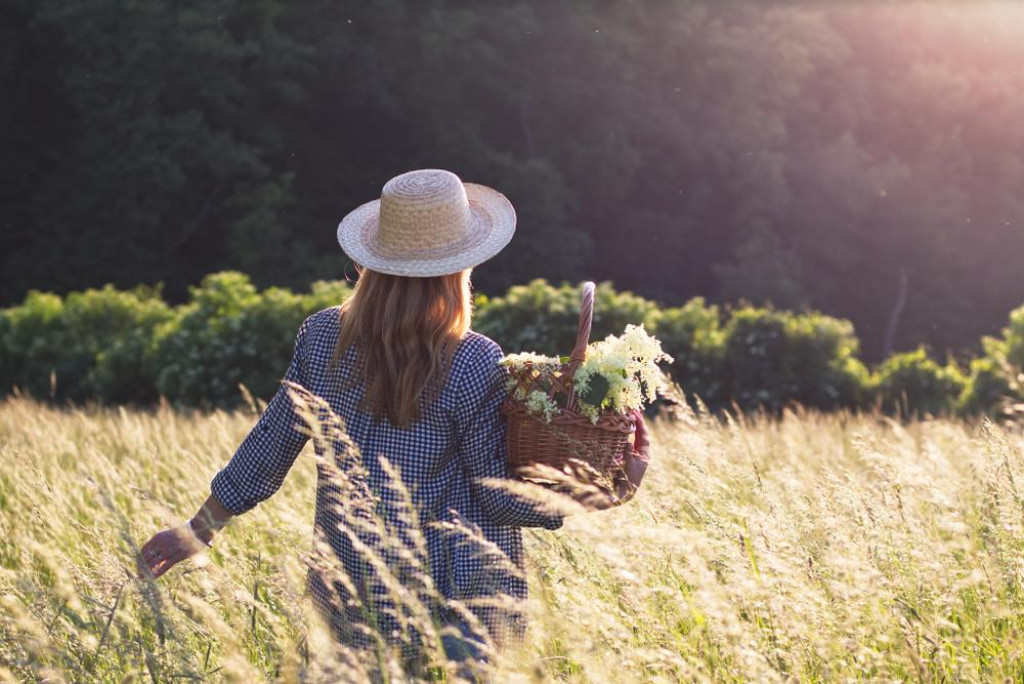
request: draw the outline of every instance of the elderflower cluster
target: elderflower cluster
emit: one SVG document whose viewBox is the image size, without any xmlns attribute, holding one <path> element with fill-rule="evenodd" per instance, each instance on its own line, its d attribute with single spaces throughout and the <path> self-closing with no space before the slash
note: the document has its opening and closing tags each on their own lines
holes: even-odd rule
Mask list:
<svg viewBox="0 0 1024 684">
<path fill-rule="evenodd" d="M 542 390 L 535 390 L 527 395 L 525 399 L 525 405 L 531 412 L 542 416 L 546 422 L 550 422 L 552 418 L 561 408 Z"/>
<path fill-rule="evenodd" d="M 580 412 L 596 422 L 601 409 L 610 409 L 619 413 L 641 408 L 655 398 L 657 391 L 663 387 L 665 381 L 664 374 L 657 364 L 661 361 L 673 362 L 673 358 L 663 351 L 659 340 L 649 334 L 642 325 L 627 325 L 623 336 L 610 335 L 603 340 L 592 344 L 588 347 L 587 358 L 575 374 L 573 381 Z M 594 379 L 598 374 L 607 382 L 608 388 L 603 397 L 595 404 L 585 401 Z"/>
<path fill-rule="evenodd" d="M 522 369 L 529 365 L 533 367 L 548 368 L 554 368 L 560 366 L 560 359 L 556 357 L 542 355 L 532 352 L 522 352 L 506 355 L 500 363 L 514 369 Z"/>
</svg>

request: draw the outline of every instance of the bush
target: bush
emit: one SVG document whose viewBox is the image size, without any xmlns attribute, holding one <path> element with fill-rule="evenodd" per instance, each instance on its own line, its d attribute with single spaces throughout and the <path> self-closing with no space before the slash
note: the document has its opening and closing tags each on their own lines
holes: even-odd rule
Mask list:
<svg viewBox="0 0 1024 684">
<path fill-rule="evenodd" d="M 151 402 L 162 396 L 184 405 L 231 406 L 241 401 L 240 383 L 258 398 L 269 398 L 276 390 L 291 358 L 295 333 L 305 316 L 343 302 L 352 291 L 347 282 L 316 282 L 307 295 L 273 287 L 261 292 L 240 272 L 210 274 L 190 292 L 190 302 L 174 309 L 162 302 L 157 288 L 117 291 L 111 286 L 65 296 L 31 291 L 20 305 L 0 310 L 0 393 L 17 386 L 35 396 L 66 400 L 98 399 L 112 403 Z M 871 376 L 857 357 L 859 345 L 850 322 L 814 313 L 799 314 L 749 306 L 732 311 L 724 322 L 719 308 L 697 297 L 681 307 L 660 310 L 656 303 L 602 282 L 597 289 L 591 341 L 622 332 L 628 323 L 645 324 L 676 360 L 668 370 L 695 406 L 697 397 L 713 411 L 735 405 L 744 410 L 763 408 L 776 413 L 791 402 L 822 410 L 868 406 L 871 398 L 885 411 L 902 414 L 993 413 L 1024 401 L 1024 306 L 1013 312 L 1001 338 L 984 338 L 985 355 L 971 362 L 968 380 L 953 363 L 941 367 L 921 349 L 889 358 Z M 575 342 L 579 311 L 580 287 L 535 280 L 493 299 L 477 294 L 474 328 L 498 341 L 506 351 L 532 351 L 553 355 L 569 354 Z"/>
<path fill-rule="evenodd" d="M 970 374 L 958 403 L 959 413 L 970 415 L 996 413 L 1007 398 L 1011 397 L 1014 393 L 1004 367 L 995 359 L 988 357 L 972 359 L 970 366 Z"/>
<path fill-rule="evenodd" d="M 1024 305 L 1010 313 L 1008 325 L 1003 331 L 1003 342 L 1005 346 L 1002 350 L 1005 359 L 1018 374 L 1024 369 Z"/>
<path fill-rule="evenodd" d="M 922 347 L 914 351 L 893 355 L 880 365 L 872 381 L 873 390 L 882 410 L 886 412 L 906 416 L 918 414 L 938 415 L 952 412 L 967 383 L 957 366 L 951 362 L 944 366 L 931 359 Z"/>
<path fill-rule="evenodd" d="M 792 314 L 787 329 L 789 360 L 798 379 L 798 393 L 796 400 L 801 404 L 823 410 L 861 407 L 867 402 L 870 377 L 868 369 L 858 357 L 860 346 L 852 323 L 848 320 L 831 317 L 818 313 Z"/>
<path fill-rule="evenodd" d="M 31 292 L 21 305 L 0 311 L 0 348 L 3 360 L 0 364 L 0 381 L 5 392 L 15 385 L 36 396 L 80 401 L 91 398 L 119 401 L 144 401 L 153 398 L 151 384 L 145 380 L 143 370 L 143 353 L 156 327 L 171 318 L 172 312 L 160 298 L 158 290 L 143 287 L 130 291 L 120 291 L 108 286 L 100 290 L 93 289 L 70 294 L 64 299 L 54 294 Z"/>
<path fill-rule="evenodd" d="M 190 289 L 191 301 L 182 308 L 176 318 L 158 331 L 152 362 L 156 389 L 162 394 L 179 403 L 194 405 L 233 406 L 243 400 L 238 386 L 243 384 L 255 397 L 268 398 L 275 393 L 292 357 L 296 332 L 304 318 L 318 310 L 341 303 L 348 293 L 348 287 L 341 283 L 316 283 L 310 295 L 298 295 L 284 289 L 272 287 L 259 294 L 248 277 L 238 272 L 222 272 L 205 277 L 200 286 Z"/>
<path fill-rule="evenodd" d="M 131 310 L 131 318 L 126 316 L 115 334 L 108 334 L 103 344 L 96 349 L 95 365 L 88 379 L 87 388 L 90 396 L 110 402 L 124 403 L 129 402 L 147 403 L 157 398 L 148 361 L 152 349 L 155 332 L 158 328 L 174 318 L 174 311 L 160 299 L 158 290 L 136 290 L 134 294 L 137 303 Z M 93 316 L 75 317 L 75 294 L 68 296 L 67 304 L 73 329 L 82 331 L 82 336 L 88 336 L 87 330 L 98 331 L 103 324 Z M 133 293 L 117 292 L 108 286 L 106 291 L 112 299 L 122 299 L 126 307 L 131 304 L 131 299 L 125 296 Z"/>
<path fill-rule="evenodd" d="M 309 295 L 302 295 L 303 308 L 309 315 L 330 307 L 338 306 L 346 300 L 351 294 L 351 287 L 347 281 L 315 281 L 311 286 Z"/>
<path fill-rule="evenodd" d="M 724 333 L 720 325 L 720 315 L 717 306 L 707 306 L 703 298 L 693 298 L 685 306 L 662 310 L 654 322 L 654 334 L 662 343 L 663 349 L 675 359 L 669 371 L 675 381 L 680 384 L 691 404 L 696 406 L 695 397 L 699 399 L 710 408 L 715 409 L 727 404 L 726 388 L 723 381 L 724 359 Z"/>
<path fill-rule="evenodd" d="M 548 355 L 568 355 L 574 347 L 578 327 L 581 287 L 564 284 L 556 288 L 540 278 L 525 285 L 512 287 L 505 296 L 492 299 L 477 295 L 473 328 L 497 341 L 507 353 L 525 351 L 531 351 Z M 611 284 L 606 282 L 598 285 L 596 290 L 591 341 L 602 339 L 610 334 L 621 334 L 627 324 L 646 324 L 650 331 L 657 311 L 657 304 L 628 292 L 616 292 Z"/>
<path fill-rule="evenodd" d="M 993 415 L 1000 412 L 1007 405 L 1013 405 L 1024 400 L 1024 393 L 1021 388 L 1024 377 L 1019 366 L 1015 366 L 1009 360 L 1010 342 L 1024 343 L 1024 330 L 1014 329 L 1013 322 L 1013 315 L 1011 315 L 1011 326 L 1005 329 L 1003 339 L 986 337 L 981 341 L 985 354 L 970 363 L 970 375 L 959 401 L 959 409 L 962 414 L 974 415 L 983 413 Z"/>
<path fill-rule="evenodd" d="M 60 370 L 63 375 L 62 358 L 62 349 L 57 338 L 62 329 L 63 300 L 55 294 L 33 291 L 28 294 L 21 305 L 3 310 L 0 314 L 0 378 L 4 393 L 16 386 L 38 397 L 51 396 L 50 376 Z"/>
<path fill-rule="evenodd" d="M 791 402 L 824 410 L 857 407 L 863 403 L 868 375 L 866 368 L 856 357 L 859 345 L 851 323 L 816 313 L 796 314 L 761 308 L 746 307 L 734 311 L 725 329 L 725 374 L 728 397 L 744 410 L 762 407 L 776 413 Z"/>
</svg>

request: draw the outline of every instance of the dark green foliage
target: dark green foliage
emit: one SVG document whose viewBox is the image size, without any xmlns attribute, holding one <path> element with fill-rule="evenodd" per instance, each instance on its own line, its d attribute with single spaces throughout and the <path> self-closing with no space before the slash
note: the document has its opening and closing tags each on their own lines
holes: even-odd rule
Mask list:
<svg viewBox="0 0 1024 684">
<path fill-rule="evenodd" d="M 991 357 L 984 357 L 971 360 L 969 377 L 959 400 L 959 408 L 962 413 L 969 415 L 985 413 L 990 414 L 998 413 L 1003 403 L 1016 394 L 1011 376 L 1004 364 Z"/>
<path fill-rule="evenodd" d="M 177 404 L 195 406 L 232 406 L 242 401 L 241 384 L 259 399 L 272 397 L 291 359 L 296 331 L 305 316 L 342 303 L 352 290 L 346 281 L 315 282 L 307 295 L 272 287 L 260 292 L 247 276 L 235 271 L 207 275 L 182 306 L 170 308 L 152 288 L 119 291 L 110 286 L 67 295 L 31 292 L 19 306 L 0 310 L 0 391 L 6 393 L 16 386 L 40 398 L 147 403 L 163 396 Z M 795 313 L 751 306 L 725 312 L 699 298 L 669 309 L 603 282 L 597 289 L 591 341 L 622 332 L 628 323 L 644 323 L 676 360 L 668 369 L 695 407 L 699 401 L 714 411 L 735 407 L 778 412 L 792 403 L 823 410 L 878 407 L 902 415 L 947 413 L 957 409 L 965 413 L 998 413 L 1006 406 L 1021 402 L 1021 368 L 1015 364 L 1022 347 L 1022 309 L 1015 312 L 1001 339 L 985 338 L 985 356 L 971 362 L 970 378 L 965 380 L 955 364 L 939 365 L 921 349 L 889 358 L 871 377 L 858 356 L 858 343 L 850 322 L 814 313 Z M 575 342 L 579 310 L 579 287 L 536 280 L 493 300 L 478 294 L 473 328 L 498 340 L 507 352 L 527 351 L 566 356 Z"/>
<path fill-rule="evenodd" d="M 966 382 L 957 366 L 951 362 L 943 367 L 928 356 L 923 347 L 913 351 L 893 355 L 881 364 L 872 380 L 872 386 L 883 411 L 903 416 L 922 415 L 938 415 L 951 413 L 956 407 L 957 401 L 966 386 Z"/>
<path fill-rule="evenodd" d="M 270 288 L 259 294 L 248 277 L 238 272 L 224 272 L 205 277 L 201 285 L 191 290 L 191 301 L 182 307 L 174 321 L 158 331 L 152 363 L 155 370 L 155 385 L 160 394 L 187 405 L 230 405 L 238 403 L 241 397 L 239 386 L 244 385 L 254 396 L 266 398 L 274 394 L 292 356 L 296 332 L 303 319 L 318 308 L 340 304 L 347 291 L 339 287 L 317 286 L 312 296 L 301 296 L 280 288 Z"/>
<path fill-rule="evenodd" d="M 1024 305 L 1011 312 L 1008 325 L 1003 332 L 1003 339 L 1005 346 L 1003 353 L 1007 362 L 1019 372 L 1024 368 Z"/>
<path fill-rule="evenodd" d="M 150 402 L 158 397 L 152 380 L 153 372 L 151 357 L 155 337 L 160 327 L 174 319 L 174 311 L 170 308 L 151 291 L 136 289 L 138 303 L 127 312 L 131 315 L 123 318 L 124 325 L 107 331 L 102 344 L 95 347 L 95 365 L 90 376 L 91 381 L 84 384 L 84 392 L 87 396 L 117 403 L 136 402 Z M 72 335 L 88 338 L 91 331 L 103 330 L 103 323 L 74 315 L 76 294 L 72 293 L 67 299 L 67 326 Z M 134 293 L 117 293 L 107 286 L 104 291 L 113 301 Z M 131 300 L 126 299 L 125 308 L 130 308 Z"/>
<path fill-rule="evenodd" d="M 1005 411 L 1019 413 L 1024 402 L 1024 305 L 1011 313 L 1008 325 L 1003 329 L 1001 338 L 987 337 L 982 340 L 984 355 L 972 361 L 967 386 L 960 400 L 960 408 L 965 414 L 986 413 L 995 415 Z"/>
<path fill-rule="evenodd" d="M 4 82 L 21 81 L 23 68 L 37 82 L 23 98 L 37 96 L 36 88 L 50 88 L 48 100 L 11 123 L 12 136 L 22 138 L 34 175 L 11 201 L 21 219 L 12 232 L 25 236 L 14 251 L 0 250 L 13 260 L 3 266 L 2 292 L 10 299 L 17 281 L 62 290 L 103 282 L 125 285 L 165 280 L 177 291 L 229 260 L 258 268 L 263 279 L 282 278 L 301 254 L 287 237 L 280 219 L 291 198 L 291 175 L 274 160 L 284 152 L 280 117 L 302 99 L 300 76 L 303 48 L 281 30 L 284 6 L 276 0 L 211 0 L 200 3 L 168 3 L 151 0 L 127 3 L 116 0 L 43 0 L 20 7 L 18 38 L 8 45 L 15 58 L 1 64 Z"/>
<path fill-rule="evenodd" d="M 792 364 L 798 390 L 796 401 L 801 404 L 825 410 L 860 407 L 866 397 L 865 386 L 869 375 L 866 367 L 858 358 L 860 344 L 851 322 L 814 312 L 791 314 L 786 328 L 787 340 L 787 362 Z"/>
<path fill-rule="evenodd" d="M 762 407 L 775 411 L 792 402 L 827 410 L 864 404 L 867 371 L 857 357 L 858 343 L 850 323 L 814 313 L 796 314 L 748 307 L 734 312 L 723 330 L 717 307 L 708 307 L 702 299 L 692 300 L 683 307 L 659 310 L 655 304 L 629 293 L 616 293 L 607 282 L 597 289 L 592 341 L 611 333 L 621 333 L 627 323 L 644 323 L 662 341 L 664 350 L 676 359 L 669 371 L 692 400 L 698 397 L 713 410 L 729 407 L 734 402 L 743 409 Z M 555 288 L 540 280 L 512 288 L 506 296 L 492 300 L 479 298 L 475 329 L 496 338 L 507 351 L 527 350 L 552 355 L 571 352 L 578 321 L 579 289 L 565 285 Z"/>
<path fill-rule="evenodd" d="M 347 263 L 334 242 L 334 229 L 343 213 L 378 195 L 385 180 L 409 168 L 448 167 L 467 180 L 493 185 L 511 198 L 520 218 L 515 240 L 476 275 L 480 289 L 494 295 L 539 276 L 556 283 L 589 275 L 665 302 L 683 302 L 695 296 L 828 311 L 856 323 L 865 356 L 878 360 L 902 272 L 909 277 L 908 299 L 896 330 L 895 347 L 965 348 L 1001 324 L 1024 290 L 1019 190 L 1024 171 L 1024 139 L 1018 132 L 1024 90 L 1024 22 L 1010 20 L 1003 3 L 968 3 L 965 9 L 921 3 L 769 3 L 756 0 L 671 2 L 420 1 L 228 0 L 181 2 L 150 0 L 4 0 L 0 19 L 0 305 L 20 302 L 31 288 L 64 293 L 110 282 L 120 287 L 164 281 L 166 297 L 179 304 L 204 274 L 227 268 L 243 269 L 257 284 L 302 287 L 312 278 L 340 278 Z"/>
<path fill-rule="evenodd" d="M 815 313 L 802 314 L 746 307 L 733 312 L 724 332 L 725 377 L 728 389 L 727 397 L 742 409 L 765 408 L 775 413 L 790 404 L 800 404 L 821 409 L 854 408 L 862 405 L 867 371 L 857 358 L 858 342 L 851 323 Z"/>
<path fill-rule="evenodd" d="M 681 307 L 665 309 L 660 312 L 654 325 L 653 332 L 662 343 L 663 349 L 675 359 L 669 370 L 673 378 L 682 388 L 692 404 L 697 396 L 707 406 L 717 408 L 727 404 L 727 389 L 724 376 L 725 358 L 724 333 L 720 325 L 720 313 L 716 306 L 707 306 L 703 298 L 694 298 Z"/>
<path fill-rule="evenodd" d="M 161 394 L 178 403 L 190 405 L 233 405 L 242 400 L 238 385 L 243 383 L 258 397 L 270 398 L 290 361 L 296 330 L 305 316 L 343 301 L 350 290 L 345 283 L 315 282 L 309 295 L 299 295 L 273 287 L 259 294 L 246 275 L 228 272 L 208 276 L 192 293 L 192 301 L 173 310 L 151 289 L 119 291 L 112 287 L 69 294 L 66 299 L 50 293 L 32 292 L 21 305 L 0 311 L 0 382 L 5 394 L 15 385 L 37 397 L 74 400 L 99 399 L 115 403 L 155 401 Z"/>
<path fill-rule="evenodd" d="M 782 309 L 799 310 L 807 305 L 808 300 L 798 276 L 801 270 L 801 265 L 797 256 L 783 245 L 779 237 L 766 229 L 752 231 L 748 238 L 735 247 L 729 259 L 717 265 L 714 270 L 721 282 L 721 296 L 727 301 L 746 301 L 761 305 L 767 305 Z"/>
<path fill-rule="evenodd" d="M 39 397 L 51 396 L 50 373 L 56 373 L 62 361 L 59 347 L 62 334 L 61 316 L 63 312 L 63 301 L 59 296 L 48 293 L 30 292 L 23 303 L 19 306 L 4 310 L 0 317 L 0 375 L 3 381 L 2 389 L 5 393 L 17 386 Z"/>
<path fill-rule="evenodd" d="M 144 358 L 157 327 L 172 318 L 172 312 L 153 289 L 141 288 L 125 292 L 109 287 L 71 294 L 65 299 L 50 293 L 31 292 L 22 305 L 0 311 L 0 381 L 5 392 L 15 385 L 38 397 L 78 400 L 99 396 L 113 401 L 152 400 L 156 395 L 144 372 Z"/>
<path fill-rule="evenodd" d="M 590 382 L 586 393 L 579 395 L 583 401 L 594 406 L 600 406 L 607 396 L 610 386 L 608 380 L 602 375 L 597 374 L 593 377 Z M 625 371 L 622 371 L 623 375 L 625 375 Z"/>
</svg>

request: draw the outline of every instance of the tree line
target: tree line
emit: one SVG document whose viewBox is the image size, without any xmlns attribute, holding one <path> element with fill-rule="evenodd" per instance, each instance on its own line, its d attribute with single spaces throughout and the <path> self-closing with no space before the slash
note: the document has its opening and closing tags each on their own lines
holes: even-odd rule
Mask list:
<svg viewBox="0 0 1024 684">
<path fill-rule="evenodd" d="M 0 9 L 0 155 L 0 305 L 18 302 L 33 288 L 65 293 L 111 282 L 121 288 L 164 281 L 166 298 L 182 303 L 204 274 L 228 268 L 246 271 L 259 284 L 304 288 L 312 280 L 341 278 L 347 266 L 333 239 L 341 215 L 377 194 L 387 178 L 414 167 L 443 167 L 506 192 L 518 209 L 519 229 L 513 244 L 477 274 L 478 287 L 493 294 L 534 278 L 608 280 L 654 300 L 771 303 L 780 308 L 821 310 L 855 323 L 868 360 L 929 343 L 937 353 L 975 351 L 979 336 L 997 333 L 1010 310 L 1024 300 L 1024 199 L 1019 192 L 1024 176 L 1024 14 L 1011 3 L 789 3 L 676 1 L 653 3 L 427 0 L 341 3 L 324 0 L 214 0 L 170 3 L 157 0 L 7 0 Z"/>
</svg>

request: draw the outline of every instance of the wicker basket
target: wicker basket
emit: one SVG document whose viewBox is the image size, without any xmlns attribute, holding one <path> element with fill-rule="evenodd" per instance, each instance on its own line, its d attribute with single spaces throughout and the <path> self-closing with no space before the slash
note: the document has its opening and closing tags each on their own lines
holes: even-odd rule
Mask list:
<svg viewBox="0 0 1024 684">
<path fill-rule="evenodd" d="M 566 407 L 559 410 L 548 422 L 528 409 L 522 402 L 511 397 L 503 403 L 502 410 L 508 421 L 508 454 L 510 470 L 523 479 L 555 487 L 556 481 L 537 475 L 538 466 L 547 466 L 572 477 L 575 481 L 598 486 L 607 491 L 615 483 L 625 478 L 620 461 L 635 427 L 630 416 L 602 413 L 596 423 L 576 411 L 577 399 L 573 386 L 573 375 L 585 360 L 592 324 L 595 287 L 594 282 L 586 282 L 583 287 L 581 307 L 576 342 L 568 362 L 562 365 L 550 380 L 549 398 L 563 392 L 567 398 Z M 517 372 L 514 368 L 511 372 L 518 388 L 528 393 L 537 389 L 541 379 L 529 370 Z"/>
</svg>

